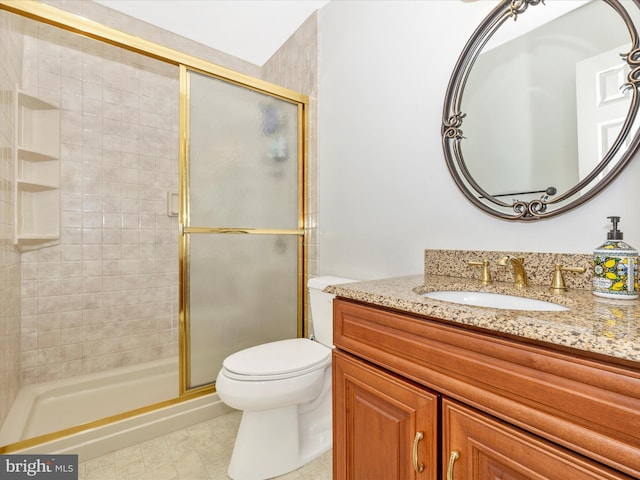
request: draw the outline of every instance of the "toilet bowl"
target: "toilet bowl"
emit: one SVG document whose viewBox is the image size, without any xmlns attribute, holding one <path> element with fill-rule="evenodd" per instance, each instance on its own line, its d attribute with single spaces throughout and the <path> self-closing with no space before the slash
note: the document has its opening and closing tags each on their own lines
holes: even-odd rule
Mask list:
<svg viewBox="0 0 640 480">
<path fill-rule="evenodd" d="M 316 340 L 304 338 L 287 339 L 256 346 L 235 353 L 226 358 L 216 380 L 216 389 L 221 400 L 229 406 L 243 412 L 228 471 L 229 476 L 234 480 L 262 480 L 285 474 L 300 467 L 328 451 L 332 445 L 331 396 L 331 358 L 333 322 L 332 315 L 332 305 L 333 295 L 322 292 L 325 286 L 355 281 L 337 277 L 318 277 L 309 280 L 308 284 L 311 307 L 311 318 Z"/>
</svg>

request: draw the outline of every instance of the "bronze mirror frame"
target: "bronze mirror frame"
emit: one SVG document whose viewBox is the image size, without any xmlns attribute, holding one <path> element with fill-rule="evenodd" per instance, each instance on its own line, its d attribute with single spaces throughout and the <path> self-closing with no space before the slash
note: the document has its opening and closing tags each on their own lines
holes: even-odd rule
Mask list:
<svg viewBox="0 0 640 480">
<path fill-rule="evenodd" d="M 446 91 L 441 131 L 443 148 L 448 168 L 457 186 L 469 201 L 486 213 L 506 220 L 527 221 L 544 219 L 566 213 L 593 198 L 615 179 L 632 158 L 640 143 L 640 118 L 636 119 L 640 103 L 638 89 L 640 85 L 640 46 L 635 25 L 626 8 L 617 0 L 601 0 L 610 6 L 623 20 L 629 31 L 631 50 L 625 54 L 621 52 L 621 57 L 629 65 L 629 72 L 622 88 L 631 91 L 631 102 L 627 116 L 616 139 L 609 150 L 592 171 L 568 191 L 560 192 L 551 199 L 545 193 L 538 199 L 527 201 L 515 198 L 511 204 L 501 200 L 502 195 L 493 196 L 482 188 L 471 175 L 462 153 L 463 131 L 463 120 L 466 114 L 461 107 L 462 100 L 467 80 L 476 60 L 495 31 L 508 20 L 514 21 L 531 6 L 543 5 L 535 8 L 544 8 L 544 0 L 502 0 L 498 6 L 492 10 L 475 31 L 465 46 L 456 64 Z M 597 180 L 615 156 L 619 157 L 605 176 Z M 640 0 L 632 0 L 634 6 L 640 10 Z M 620 149 L 627 143 L 626 150 Z"/>
</svg>

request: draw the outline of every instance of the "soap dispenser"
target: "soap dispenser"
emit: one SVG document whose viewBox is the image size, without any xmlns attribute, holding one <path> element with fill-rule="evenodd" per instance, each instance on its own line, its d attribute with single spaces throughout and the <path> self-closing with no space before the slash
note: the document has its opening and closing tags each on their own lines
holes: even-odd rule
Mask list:
<svg viewBox="0 0 640 480">
<path fill-rule="evenodd" d="M 606 242 L 594 250 L 593 261 L 593 294 L 602 297 L 621 299 L 638 299 L 638 251 L 623 241 L 623 233 L 618 228 L 619 216 L 606 217 L 612 221 L 612 229 L 608 233 Z"/>
</svg>

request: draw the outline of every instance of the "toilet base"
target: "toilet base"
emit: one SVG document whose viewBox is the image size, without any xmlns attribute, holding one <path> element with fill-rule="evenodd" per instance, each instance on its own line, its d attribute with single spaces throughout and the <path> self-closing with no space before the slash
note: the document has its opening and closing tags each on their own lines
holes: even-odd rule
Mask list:
<svg viewBox="0 0 640 480">
<path fill-rule="evenodd" d="M 331 414 L 331 397 L 330 389 L 307 411 L 301 414 L 305 407 L 294 405 L 266 411 L 244 411 L 241 420 L 228 471 L 229 476 L 234 480 L 263 480 L 282 475 L 301 467 L 331 449 L 332 445 Z"/>
<path fill-rule="evenodd" d="M 297 407 L 294 405 L 264 412 L 243 412 L 228 471 L 230 477 L 234 480 L 261 480 L 274 477 L 296 469 L 298 460 L 298 434 Z"/>
</svg>

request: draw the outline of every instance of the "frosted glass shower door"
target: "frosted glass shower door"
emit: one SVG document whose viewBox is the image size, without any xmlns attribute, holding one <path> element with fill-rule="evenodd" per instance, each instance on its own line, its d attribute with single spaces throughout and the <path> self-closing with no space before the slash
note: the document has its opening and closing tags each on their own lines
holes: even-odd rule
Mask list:
<svg viewBox="0 0 640 480">
<path fill-rule="evenodd" d="M 235 351 L 261 343 L 298 336 L 301 323 L 301 269 L 302 249 L 301 154 L 298 150 L 302 131 L 299 105 L 255 90 L 189 70 L 186 80 L 188 88 L 188 133 L 185 192 L 186 196 L 183 243 L 185 262 L 185 313 L 187 328 L 186 348 L 189 367 L 186 382 L 186 389 L 213 383 L 224 358 Z"/>
</svg>

